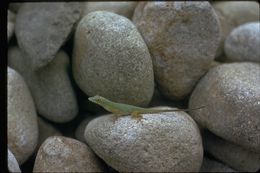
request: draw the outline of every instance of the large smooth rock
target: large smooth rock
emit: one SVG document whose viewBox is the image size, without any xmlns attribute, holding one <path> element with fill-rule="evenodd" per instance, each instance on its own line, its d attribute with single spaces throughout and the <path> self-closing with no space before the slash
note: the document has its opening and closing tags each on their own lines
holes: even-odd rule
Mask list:
<svg viewBox="0 0 260 173">
<path fill-rule="evenodd" d="M 65 137 L 58 136 L 54 136 L 46 139 L 44 143 L 41 146 L 37 154 L 33 170 L 33 172 L 102 172 L 103 169 L 101 163 L 91 150 L 83 143 L 74 139 Z"/>
<path fill-rule="evenodd" d="M 219 59 L 225 60 L 223 56 L 221 56 L 224 53 L 224 42 L 226 38 L 234 28 L 238 26 L 248 22 L 259 21 L 259 5 L 257 2 L 251 1 L 221 1 L 223 2 L 218 1 L 220 2 L 215 2 L 213 3 L 213 7 L 215 10 L 220 22 L 221 26 L 221 41 L 218 48 L 216 55 Z M 220 56 L 222 57 L 220 59 L 219 56 Z"/>
<path fill-rule="evenodd" d="M 34 72 L 29 62 L 29 56 L 25 53 L 21 51 L 18 47 L 15 47 L 8 50 L 8 65 L 16 70 L 23 76 L 29 87 L 32 93 L 36 106 L 37 110 L 39 114 L 50 120 L 55 122 L 62 123 L 67 122 L 73 119 L 77 115 L 78 111 L 78 107 L 75 92 L 72 86 L 69 76 L 68 71 L 70 64 L 68 55 L 63 51 L 59 51 L 52 62 L 43 68 Z"/>
<path fill-rule="evenodd" d="M 144 114 L 141 122 L 128 116 L 124 116 L 116 120 L 112 114 L 99 117 L 89 122 L 85 131 L 85 138 L 87 143 L 94 151 L 102 159 L 109 165 L 120 172 L 198 172 L 201 166 L 203 157 L 203 151 L 201 138 L 199 130 L 195 122 L 184 112 L 170 112 L 166 113 Z"/>
<path fill-rule="evenodd" d="M 189 112 L 190 114 L 199 125 L 208 129 L 215 134 L 226 140 L 242 146 L 256 152 L 260 153 L 260 125 L 260 118 L 259 114 L 260 110 L 260 65 L 257 63 L 232 63 L 226 64 L 219 65 L 212 69 L 200 80 L 192 94 L 189 101 L 189 107 L 192 108 L 207 105 L 204 109 Z"/>
<path fill-rule="evenodd" d="M 89 96 L 100 95 L 114 101 L 141 106 L 147 106 L 149 103 L 152 97 L 154 89 L 154 80 L 152 62 L 148 49 L 140 34 L 137 29 L 130 20 L 122 16 L 110 12 L 102 11 L 96 11 L 88 14 L 80 21 L 75 34 L 73 56 L 73 74 L 76 82 L 81 89 Z"/>
<path fill-rule="evenodd" d="M 260 168 L 260 153 L 258 153 L 252 152 L 240 146 L 226 141 L 210 133 L 205 133 L 203 136 L 204 145 L 204 149 L 212 155 L 219 160 L 220 160 L 236 170 L 240 171 L 241 172 L 257 172 Z"/>
<path fill-rule="evenodd" d="M 143 2 L 139 3 L 135 10 L 133 17 L 133 21 L 142 35 L 152 55 L 156 81 L 161 92 L 170 99 L 182 100 L 192 91 L 200 77 L 205 74 L 210 67 L 211 62 L 213 61 L 220 38 L 220 27 L 214 10 L 208 2 L 179 2 Z"/>
<path fill-rule="evenodd" d="M 38 140 L 38 129 L 37 116 L 33 99 L 27 85 L 21 75 L 14 70 L 8 67 L 7 82 L 8 97 L 7 99 L 8 125 L 7 133 L 8 139 L 8 147 L 12 152 L 20 165 L 25 162 L 34 151 L 36 147 Z"/>
<path fill-rule="evenodd" d="M 86 2 L 85 8 L 83 10 L 83 15 L 86 15 L 91 12 L 96 11 L 107 11 L 115 13 L 126 17 L 130 19 L 131 19 L 132 16 L 135 8 L 137 4 L 137 2 L 131 1 L 119 2 L 121 1 L 118 1 L 114 2 Z"/>
<path fill-rule="evenodd" d="M 8 171 L 12 173 L 18 173 L 18 172 L 20 173 L 21 171 L 18 163 L 15 157 L 12 152 L 8 149 L 8 157 L 7 155 L 8 159 Z"/>
<path fill-rule="evenodd" d="M 52 61 L 61 47 L 66 41 L 71 33 L 76 23 L 79 19 L 81 15 L 81 8 L 80 3 L 52 2 L 47 3 L 39 2 L 32 3 L 24 3 L 20 8 L 17 14 L 16 22 L 15 27 L 15 32 L 19 46 L 23 50 L 29 55 L 33 70 L 37 70 Z"/>
<path fill-rule="evenodd" d="M 236 171 L 224 164 L 215 160 L 210 159 L 206 157 L 203 158 L 203 163 L 199 172 L 238 172 Z"/>
<path fill-rule="evenodd" d="M 225 53 L 227 57 L 226 60 L 229 61 L 251 61 L 260 62 L 260 22 L 254 22 L 250 23 L 247 23 L 240 26 L 234 29 L 227 38 L 226 38 L 224 47 Z"/>
</svg>

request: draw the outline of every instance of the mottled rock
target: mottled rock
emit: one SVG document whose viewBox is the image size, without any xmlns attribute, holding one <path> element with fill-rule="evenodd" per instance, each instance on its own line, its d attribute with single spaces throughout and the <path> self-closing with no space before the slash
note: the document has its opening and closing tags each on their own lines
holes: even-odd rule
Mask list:
<svg viewBox="0 0 260 173">
<path fill-rule="evenodd" d="M 7 106 L 8 118 L 8 127 L 7 131 L 8 141 L 8 147 L 12 152 L 20 165 L 25 162 L 34 151 L 37 144 L 38 138 L 38 129 L 37 116 L 33 99 L 27 85 L 21 75 L 14 70 L 8 67 L 8 72 L 7 77 L 8 81 L 7 84 L 8 96 L 7 100 L 8 100 Z"/>
<path fill-rule="evenodd" d="M 199 172 L 238 172 L 236 171 L 224 164 L 215 160 L 210 159 L 206 157 L 205 158 L 204 156 L 203 161 L 201 168 Z"/>
<path fill-rule="evenodd" d="M 68 74 L 68 69 L 70 65 L 68 55 L 63 51 L 59 51 L 52 62 L 44 67 L 37 71 L 33 71 L 29 62 L 29 56 L 25 53 L 21 51 L 18 47 L 14 47 L 9 50 L 8 55 L 8 62 L 9 66 L 13 68 L 19 72 L 23 76 L 29 87 L 32 93 L 36 106 L 37 110 L 39 114 L 50 120 L 55 122 L 62 123 L 67 122 L 71 120 L 77 115 L 78 111 L 78 107 L 76 97 L 70 80 Z"/>
<path fill-rule="evenodd" d="M 225 60 L 230 61 L 251 61 L 260 62 L 260 22 L 250 22 L 252 23 L 247 23 L 240 26 L 234 29 L 226 39 L 225 42 L 224 48 L 227 59 Z"/>
<path fill-rule="evenodd" d="M 123 116 L 116 120 L 112 114 L 99 117 L 89 122 L 85 131 L 85 138 L 87 143 L 94 151 L 102 159 L 109 165 L 120 172 L 194 172 L 199 171 L 202 163 L 203 155 L 203 151 L 201 138 L 199 130 L 195 122 L 184 112 L 164 112 L 166 113 L 144 114 L 141 122 L 128 116 Z"/>
<path fill-rule="evenodd" d="M 65 137 L 58 136 L 54 136 L 46 139 L 44 143 L 41 146 L 37 154 L 33 170 L 33 172 L 102 172 L 102 166 L 99 160 L 89 148 L 83 143 L 74 139 Z"/>
<path fill-rule="evenodd" d="M 236 170 L 240 171 L 241 172 L 258 172 L 256 171 L 260 169 L 260 153 L 258 153 L 252 152 L 240 146 L 226 141 L 210 133 L 205 133 L 203 136 L 204 145 L 204 149 L 212 155 L 219 160 L 220 160 Z"/>
<path fill-rule="evenodd" d="M 16 173 L 18 172 L 20 173 L 21 171 L 18 163 L 15 157 L 12 152 L 8 149 L 8 171 L 12 173 Z"/>
<path fill-rule="evenodd" d="M 49 137 L 54 136 L 62 136 L 61 132 L 52 125 L 44 120 L 42 118 L 38 117 L 38 123 L 39 131 L 39 135 L 38 144 L 36 148 L 37 152 L 43 142 Z"/>
<path fill-rule="evenodd" d="M 214 10 L 208 2 L 179 2 L 142 2 L 137 5 L 133 17 L 133 21 L 142 35 L 149 49 L 152 56 L 155 74 L 155 78 L 158 84 L 158 87 L 162 93 L 169 98 L 179 100 L 183 99 L 190 93 L 201 76 L 208 70 L 213 59 L 220 39 L 220 27 Z"/>
<path fill-rule="evenodd" d="M 37 70 L 52 61 L 61 47 L 68 38 L 73 29 L 74 26 L 80 17 L 81 15 L 81 7 L 79 3 L 54 2 L 45 3 L 41 2 L 37 3 L 24 3 L 19 10 L 17 14 L 16 22 L 15 27 L 15 32 L 19 46 L 19 47 L 29 55 L 33 70 Z"/>
<path fill-rule="evenodd" d="M 9 10 L 8 11 L 8 18 L 7 23 L 8 21 L 7 26 L 7 34 L 8 42 L 12 36 L 14 32 L 14 26 L 15 18 L 15 14 L 13 13 Z"/>
<path fill-rule="evenodd" d="M 83 91 L 89 96 L 100 95 L 114 101 L 124 103 L 141 106 L 147 106 L 149 103 L 152 97 L 154 89 L 154 80 L 152 62 L 148 49 L 139 32 L 130 20 L 122 16 L 110 12 L 102 11 L 96 11 L 88 14 L 80 21 L 75 34 L 73 56 L 73 74 L 76 82 L 81 89 Z"/>
<path fill-rule="evenodd" d="M 86 15 L 91 12 L 96 11 L 107 11 L 115 13 L 126 17 L 130 19 L 131 19 L 132 16 L 135 8 L 137 4 L 137 2 L 132 1 L 128 1 L 120 2 L 116 1 L 118 2 L 86 2 L 86 3 L 85 7 L 83 11 L 83 15 Z"/>
<path fill-rule="evenodd" d="M 189 103 L 189 107 L 192 108 L 206 105 L 205 108 L 190 112 L 190 114 L 198 124 L 208 129 L 215 134 L 226 140 L 242 146 L 256 152 L 260 153 L 260 125 L 260 115 L 259 117 L 260 107 L 260 65 L 257 63 L 232 63 L 228 64 L 223 64 L 211 69 L 200 81 L 197 85 L 190 98 Z"/>
<path fill-rule="evenodd" d="M 216 13 L 218 16 L 221 26 L 221 41 L 218 48 L 216 55 L 216 57 L 219 57 L 224 51 L 224 42 L 226 38 L 232 30 L 236 27 L 240 25 L 248 22 L 259 21 L 259 5 L 257 2 L 249 1 L 224 1 L 220 2 L 214 2 L 213 5 L 214 10 L 215 9 Z"/>
</svg>

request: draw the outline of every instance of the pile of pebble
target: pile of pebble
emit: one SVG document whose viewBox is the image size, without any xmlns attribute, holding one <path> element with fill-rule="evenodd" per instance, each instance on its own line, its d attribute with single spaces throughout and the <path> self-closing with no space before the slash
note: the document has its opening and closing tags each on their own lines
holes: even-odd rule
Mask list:
<svg viewBox="0 0 260 173">
<path fill-rule="evenodd" d="M 10 3 L 8 10 L 8 74 L 8 168 L 10 172 L 218 172 L 254 172 L 260 170 L 260 39 L 259 2 L 250 1 L 223 1 L 219 2 L 195 1 L 171 1 L 143 2 L 88 2 Z M 89 102 L 87 98 L 96 95 L 100 95 L 113 101 L 143 107 L 186 108 L 206 107 L 193 111 L 165 112 L 143 115 L 143 119 L 138 121 L 130 116 L 123 116 L 117 119 L 111 113 L 104 111 L 101 107 Z"/>
</svg>

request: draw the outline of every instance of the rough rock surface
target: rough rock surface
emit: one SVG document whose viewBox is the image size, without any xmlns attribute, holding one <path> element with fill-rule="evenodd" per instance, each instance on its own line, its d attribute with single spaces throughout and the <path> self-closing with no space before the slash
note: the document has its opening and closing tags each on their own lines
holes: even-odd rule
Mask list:
<svg viewBox="0 0 260 173">
<path fill-rule="evenodd" d="M 226 38 L 232 30 L 236 27 L 240 25 L 248 22 L 259 21 L 259 5 L 257 2 L 249 1 L 226 1 L 222 2 L 214 2 L 213 5 L 214 10 L 215 9 L 216 13 L 218 16 L 221 26 L 221 41 L 218 48 L 216 55 L 216 57 L 219 57 L 224 51 L 224 42 Z M 220 57 L 223 58 L 223 56 Z M 226 59 L 221 59 L 224 60 Z"/>
<path fill-rule="evenodd" d="M 258 153 L 252 152 L 239 146 L 232 143 L 226 141 L 210 133 L 205 133 L 203 136 L 204 145 L 204 149 L 216 158 L 220 160 L 236 170 L 240 171 L 241 172 L 258 172 L 256 171 L 260 169 L 260 153 Z"/>
<path fill-rule="evenodd" d="M 8 139 L 8 147 L 12 152 L 20 165 L 25 162 L 34 151 L 38 141 L 38 129 L 37 116 L 33 99 L 27 85 L 21 75 L 14 70 L 8 67 L 8 72 L 7 76 L 8 82 L 7 81 L 8 98 L 7 109 L 8 115 L 7 120 L 8 118 L 8 125 L 7 133 Z"/>
<path fill-rule="evenodd" d="M 58 136 L 54 136 L 46 139 L 44 143 L 41 146 L 37 154 L 33 170 L 33 172 L 102 172 L 102 166 L 98 159 L 90 149 L 83 143 L 74 139 L 65 137 Z"/>
<path fill-rule="evenodd" d="M 203 161 L 201 168 L 199 172 L 238 172 L 236 171 L 224 164 L 215 160 L 210 159 L 206 157 L 205 158 L 204 156 Z"/>
<path fill-rule="evenodd" d="M 226 39 L 225 42 L 224 48 L 227 59 L 225 60 L 232 61 L 251 61 L 260 62 L 260 22 L 250 22 L 252 23 L 247 23 L 240 26 L 234 29 Z"/>
<path fill-rule="evenodd" d="M 15 32 L 19 46 L 19 47 L 29 55 L 31 64 L 33 69 L 36 70 L 48 64 L 56 55 L 60 48 L 68 38 L 74 26 L 80 17 L 81 15 L 81 7 L 79 3 L 53 2 L 45 3 L 41 2 L 35 3 L 24 3 L 19 10 L 17 14 L 16 22 L 15 27 Z"/>
<path fill-rule="evenodd" d="M 253 151 L 260 153 L 260 125 L 260 118 L 259 114 L 260 110 L 260 100 L 259 102 L 260 94 L 260 65 L 257 63 L 247 63 L 234 63 L 218 65 L 218 66 L 210 70 L 200 81 L 197 85 L 190 98 L 189 103 L 190 108 L 206 105 L 206 108 L 190 112 L 190 114 L 198 124 L 208 129 L 218 136 L 235 144 L 240 145 Z"/>
<path fill-rule="evenodd" d="M 152 97 L 154 89 L 154 80 L 152 62 L 148 49 L 140 34 L 137 29 L 130 20 L 122 16 L 110 12 L 100 11 L 88 13 L 80 22 L 75 33 L 73 56 L 73 74 L 76 82 L 81 89 L 89 96 L 100 95 L 113 101 L 135 105 L 142 106 L 147 106 L 149 103 Z"/>
<path fill-rule="evenodd" d="M 86 5 L 84 9 L 83 10 L 83 15 L 86 15 L 91 12 L 96 11 L 107 11 L 115 13 L 126 17 L 130 19 L 131 19 L 132 16 L 135 8 L 137 4 L 137 2 L 131 1 L 120 2 L 116 1 L 118 2 L 86 2 Z"/>
<path fill-rule="evenodd" d="M 15 157 L 12 152 L 8 149 L 8 171 L 12 173 L 16 173 L 18 172 L 20 173 L 21 171 L 18 163 Z"/>
<path fill-rule="evenodd" d="M 29 56 L 25 53 L 21 51 L 18 47 L 13 47 L 8 52 L 8 65 L 16 70 L 23 76 L 29 87 L 32 93 L 36 106 L 37 110 L 39 114 L 52 121 L 61 123 L 70 121 L 77 115 L 78 111 L 78 107 L 76 97 L 70 80 L 68 74 L 69 62 L 69 58 L 67 54 L 63 51 L 59 51 L 52 62 L 43 68 L 37 71 L 33 71 L 29 62 Z"/>
<path fill-rule="evenodd" d="M 156 81 L 161 92 L 170 99 L 184 99 L 192 90 L 199 79 L 210 67 L 211 62 L 213 61 L 220 38 L 220 27 L 214 10 L 208 2 L 181 2 L 177 1 L 175 2 L 142 2 L 137 5 L 133 17 L 133 21 L 142 35 L 152 55 Z"/>
<path fill-rule="evenodd" d="M 184 112 L 164 112 L 166 113 L 154 114 L 144 114 L 143 119 L 139 121 L 128 116 L 123 116 L 116 120 L 112 114 L 99 117 L 89 122 L 85 131 L 85 138 L 87 143 L 94 151 L 102 159 L 109 165 L 120 172 L 194 172 L 199 171 L 202 163 L 203 155 L 203 151 L 201 138 L 199 130 L 195 122 Z"/>
</svg>

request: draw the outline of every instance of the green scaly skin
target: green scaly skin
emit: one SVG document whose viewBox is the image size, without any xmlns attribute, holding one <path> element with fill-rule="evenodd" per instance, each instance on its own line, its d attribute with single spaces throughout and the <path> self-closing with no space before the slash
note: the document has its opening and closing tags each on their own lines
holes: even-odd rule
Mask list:
<svg viewBox="0 0 260 173">
<path fill-rule="evenodd" d="M 112 113 L 117 116 L 131 115 L 132 117 L 137 118 L 142 118 L 141 114 L 150 113 L 166 112 L 183 111 L 189 111 L 199 109 L 205 107 L 205 106 L 193 109 L 161 109 L 147 108 L 143 108 L 131 105 L 120 103 L 113 102 L 103 97 L 96 95 L 98 96 L 90 97 L 89 96 L 88 100 L 101 106 L 108 111 Z"/>
</svg>

